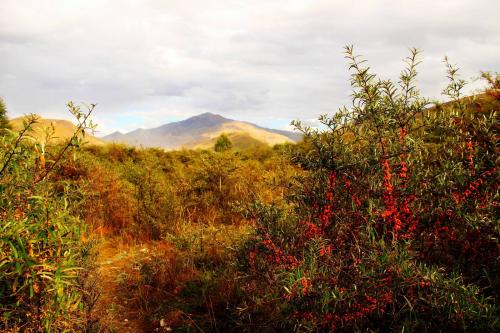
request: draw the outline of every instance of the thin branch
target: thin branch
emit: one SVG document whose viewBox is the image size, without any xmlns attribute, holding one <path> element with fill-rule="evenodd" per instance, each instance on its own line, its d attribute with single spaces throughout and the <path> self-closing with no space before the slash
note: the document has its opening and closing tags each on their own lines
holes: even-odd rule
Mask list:
<svg viewBox="0 0 500 333">
<path fill-rule="evenodd" d="M 45 171 L 41 177 L 35 180 L 33 184 L 37 184 L 47 177 L 48 175 L 55 167 L 64 155 L 67 150 L 71 147 L 74 140 L 80 135 L 81 131 L 87 128 L 86 122 L 89 117 L 95 108 L 95 104 L 91 104 L 89 108 L 88 107 L 88 112 L 84 116 L 83 121 L 79 122 L 76 130 L 73 135 L 68 141 L 64 147 L 59 153 L 50 167 Z"/>
<path fill-rule="evenodd" d="M 24 137 L 27 131 L 31 130 L 31 126 L 37 122 L 37 119 L 34 117 L 29 120 L 29 122 L 23 129 L 19 134 L 17 138 L 14 146 L 10 152 L 10 153 L 0 172 L 0 177 L 3 177 L 3 174 L 10 162 L 12 158 L 15 154 L 18 147 L 20 143 Z"/>
</svg>

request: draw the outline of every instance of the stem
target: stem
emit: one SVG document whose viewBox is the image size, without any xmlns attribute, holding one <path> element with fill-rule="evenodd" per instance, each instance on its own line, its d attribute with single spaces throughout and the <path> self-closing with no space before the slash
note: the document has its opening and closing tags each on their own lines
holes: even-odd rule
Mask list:
<svg viewBox="0 0 500 333">
<path fill-rule="evenodd" d="M 24 137 L 27 131 L 31 129 L 31 126 L 37 122 L 37 119 L 33 118 L 29 120 L 29 122 L 19 134 L 14 146 L 9 155 L 1 170 L 0 171 L 0 177 L 2 176 L 5 170 L 9 164 L 12 158 L 15 154 L 15 152 L 21 141 Z"/>
<path fill-rule="evenodd" d="M 88 112 L 87 113 L 84 117 L 83 121 L 79 123 L 76 130 L 73 135 L 68 141 L 67 143 L 62 150 L 61 150 L 52 164 L 43 174 L 41 177 L 34 181 L 33 185 L 37 184 L 47 177 L 49 173 L 53 170 L 58 163 L 72 144 L 72 141 L 76 138 L 77 138 L 80 133 L 86 126 L 86 120 L 88 119 L 95 107 L 95 105 L 91 105 Z"/>
</svg>

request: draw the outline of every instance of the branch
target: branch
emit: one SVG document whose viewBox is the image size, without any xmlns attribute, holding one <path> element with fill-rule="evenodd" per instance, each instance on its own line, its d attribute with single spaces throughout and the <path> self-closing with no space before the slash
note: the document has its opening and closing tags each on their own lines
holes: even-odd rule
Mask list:
<svg viewBox="0 0 500 333">
<path fill-rule="evenodd" d="M 24 127 L 22 131 L 20 131 L 13 148 L 12 149 L 6 161 L 2 167 L 0 171 L 0 178 L 3 177 L 3 174 L 10 162 L 12 158 L 15 154 L 17 148 L 24 137 L 27 131 L 31 130 L 31 126 L 37 122 L 37 118 L 36 117 L 32 117 L 29 121 Z"/>
<path fill-rule="evenodd" d="M 64 155 L 67 150 L 72 146 L 73 142 L 78 136 L 81 132 L 87 128 L 86 122 L 89 117 L 95 108 L 95 104 L 91 104 L 89 108 L 88 107 L 88 112 L 84 116 L 83 121 L 79 121 L 77 128 L 73 135 L 68 141 L 66 145 L 60 151 L 54 161 L 49 168 L 45 171 L 41 177 L 35 180 L 33 184 L 37 184 L 47 177 L 50 172 L 54 169 Z M 72 102 L 67 105 L 72 109 Z M 76 116 L 78 120 L 80 116 Z"/>
</svg>

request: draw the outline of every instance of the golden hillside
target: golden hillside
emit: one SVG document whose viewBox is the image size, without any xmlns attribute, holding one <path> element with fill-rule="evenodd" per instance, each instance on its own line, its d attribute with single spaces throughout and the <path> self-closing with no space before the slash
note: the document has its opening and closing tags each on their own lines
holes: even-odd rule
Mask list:
<svg viewBox="0 0 500 333">
<path fill-rule="evenodd" d="M 212 148 L 214 145 L 218 137 L 222 134 L 226 134 L 233 144 L 236 149 L 245 149 L 268 145 L 271 146 L 284 143 L 294 143 L 294 141 L 284 135 L 273 133 L 250 124 L 242 122 L 233 121 L 226 123 L 220 125 L 217 129 L 201 135 L 197 142 L 186 145 L 190 148 Z"/>
<path fill-rule="evenodd" d="M 46 119 L 39 116 L 38 121 L 33 127 L 33 131 L 30 135 L 42 142 L 45 142 L 47 137 L 46 133 L 52 126 L 54 129 L 54 135 L 52 136 L 52 140 L 57 141 L 55 142 L 66 140 L 70 138 L 76 130 L 76 126 L 71 122 L 66 120 L 54 119 Z M 27 117 L 19 117 L 10 120 L 10 123 L 14 131 L 18 131 L 22 128 L 23 120 Z M 104 143 L 99 139 L 89 133 L 85 133 L 85 140 L 88 144 L 97 145 L 103 145 Z"/>
</svg>

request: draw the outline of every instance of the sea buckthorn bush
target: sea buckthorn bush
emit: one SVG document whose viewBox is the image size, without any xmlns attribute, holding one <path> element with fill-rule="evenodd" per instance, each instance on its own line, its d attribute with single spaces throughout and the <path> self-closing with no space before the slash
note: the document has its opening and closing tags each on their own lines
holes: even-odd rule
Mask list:
<svg viewBox="0 0 500 333">
<path fill-rule="evenodd" d="M 304 140 L 292 153 L 292 161 L 308 172 L 295 180 L 286 203 L 271 205 L 257 204 L 251 213 L 257 225 L 255 238 L 247 244 L 240 261 L 243 272 L 242 285 L 248 296 L 238 308 L 241 327 L 257 329 L 309 331 L 486 331 L 498 330 L 499 253 L 498 194 L 498 123 L 499 95 L 498 75 L 484 74 L 490 85 L 485 92 L 474 97 L 462 97 L 462 91 L 466 82 L 460 79 L 456 68 L 445 61 L 450 84 L 442 92 L 451 99 L 445 103 L 432 102 L 420 96 L 416 84 L 419 50 L 412 49 L 398 82 L 379 79 L 351 47 L 346 47 L 346 55 L 351 73 L 352 105 L 341 109 L 332 116 L 321 116 L 321 129 L 312 129 L 294 121 L 295 126 L 304 133 Z"/>
</svg>

